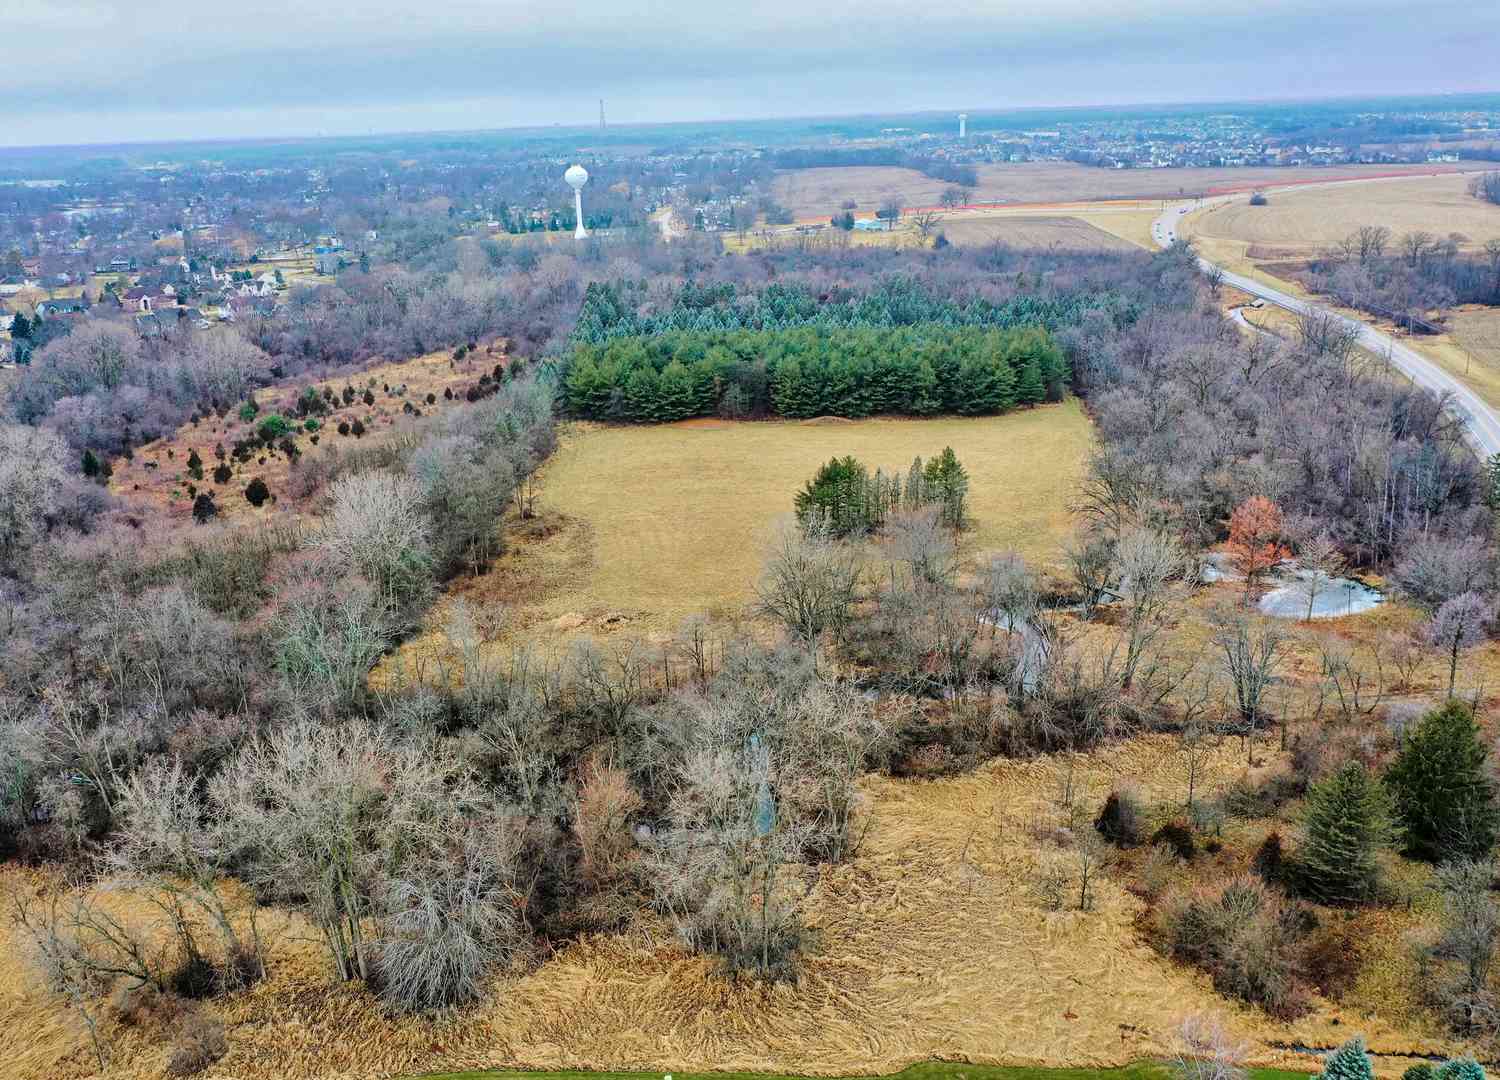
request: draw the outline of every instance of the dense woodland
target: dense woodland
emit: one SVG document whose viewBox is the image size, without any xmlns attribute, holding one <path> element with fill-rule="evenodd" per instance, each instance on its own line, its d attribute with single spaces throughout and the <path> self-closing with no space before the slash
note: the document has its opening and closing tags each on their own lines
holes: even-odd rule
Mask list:
<svg viewBox="0 0 1500 1080">
<path fill-rule="evenodd" d="M 1003 331 L 948 327 L 926 323 L 909 328 L 886 329 L 810 327 L 778 331 L 674 332 L 648 337 L 610 337 L 603 346 L 581 346 L 569 356 L 562 383 L 565 406 L 573 415 L 596 420 L 668 421 L 697 416 L 809 418 L 826 415 L 854 418 L 883 414 L 926 416 L 939 414 L 990 415 L 1021 406 L 1061 400 L 1069 382 L 1066 358 L 1049 335 L 1039 328 Z"/>
<path fill-rule="evenodd" d="M 1227 538 L 1252 575 L 1287 547 L 1382 570 L 1433 618 L 1428 646 L 1458 660 L 1492 622 L 1489 490 L 1442 401 L 1374 370 L 1335 324 L 1309 320 L 1294 344 L 1242 338 L 1200 286 L 1191 254 L 1088 256 L 862 250 L 722 256 L 691 244 L 559 256 L 456 242 L 423 273 L 350 274 L 227 336 L 144 343 L 94 321 L 40 350 L 0 431 L 0 616 L 4 642 L 0 855 L 62 868 L 72 880 L 125 883 L 158 901 L 157 937 L 114 924 L 80 893 L 17 896 L 14 912 L 51 983 L 93 1016 L 103 983 L 139 1002 L 236 993 L 267 972 L 256 905 L 295 906 L 317 930 L 336 978 L 359 981 L 395 1011 L 464 1006 L 563 941 L 653 912 L 733 977 L 794 978 L 806 946 L 804 869 L 851 858 L 859 837 L 857 779 L 870 769 L 927 777 L 969 768 L 991 756 L 1087 749 L 1140 731 L 1179 733 L 1187 747 L 1263 732 L 1276 720 L 1282 637 L 1241 608 L 1217 614 L 1212 647 L 1175 645 L 1170 630 L 1204 548 Z M 1097 420 L 1100 446 L 1077 502 L 1084 522 L 1061 579 L 1004 554 L 963 575 L 956 556 L 969 479 L 950 451 L 877 484 L 859 462 L 837 461 L 786 501 L 803 513 L 769 551 L 755 606 L 766 634 L 691 619 L 668 645 L 579 640 L 565 656 L 496 649 L 501 613 L 449 607 L 441 673 L 397 671 L 372 686 L 369 669 L 426 618 L 445 581 L 484 571 L 516 531 L 545 527 L 516 493 L 555 446 L 555 409 L 638 421 L 724 410 L 731 386 L 747 386 L 732 413 L 988 412 L 1077 392 Z M 1358 742 L 1359 708 L 1306 731 L 1293 771 L 1215 811 L 1254 813 L 1309 799 L 1306 836 L 1239 891 L 1151 890 L 1153 940 L 1236 996 L 1291 1017 L 1313 986 L 1311 905 L 1382 903 L 1374 852 L 1391 847 L 1396 816 L 1418 858 L 1483 860 L 1493 844 L 1494 794 L 1467 708 L 1453 703 L 1412 742 L 1390 727 Z M 84 450 L 110 454 L 205 409 L 234 407 L 262 384 L 356 371 L 363 361 L 499 339 L 539 363 L 505 373 L 491 395 L 418 418 L 367 450 L 302 454 L 321 513 L 303 524 L 206 525 L 175 533 L 116 504 L 81 471 Z M 1214 835 L 1212 817 L 1136 805 L 1121 791 L 1113 809 L 1067 833 L 1072 871 L 1038 883 L 1042 896 L 1086 908 L 1107 847 L 1181 876 Z M 1432 994 L 1452 1021 L 1478 1031 L 1496 1011 L 1486 982 L 1453 975 L 1478 954 L 1432 952 Z M 1461 798 L 1434 797 L 1430 771 L 1458 755 Z M 1105 635 L 1109 649 L 1087 650 L 1075 624 Z M 233 904 L 229 878 L 251 886 L 251 909 Z M 1446 895 L 1492 903 L 1461 880 Z"/>
</svg>

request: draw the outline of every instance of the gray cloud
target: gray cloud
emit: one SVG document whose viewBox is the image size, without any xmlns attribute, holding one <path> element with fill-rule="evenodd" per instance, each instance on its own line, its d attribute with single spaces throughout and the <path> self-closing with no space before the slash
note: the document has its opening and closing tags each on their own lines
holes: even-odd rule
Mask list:
<svg viewBox="0 0 1500 1080">
<path fill-rule="evenodd" d="M 0 127 L 0 143 L 19 144 L 588 122 L 601 95 L 617 121 L 737 118 L 765 115 L 1493 89 L 1492 43 L 1500 36 L 1500 7 L 1442 0 L 1419 7 L 1390 0 L 1230 1 L 1213 7 L 1175 0 L 1129 5 L 1089 0 L 1057 0 L 1045 5 L 954 0 L 933 11 L 903 0 L 811 4 L 776 0 L 735 6 L 663 0 L 622 5 L 583 0 L 569 7 L 519 0 L 456 0 L 305 3 L 280 0 L 194 12 L 160 0 L 8 0 L 12 63 L 0 69 L 0 100 L 18 103 Z"/>
</svg>

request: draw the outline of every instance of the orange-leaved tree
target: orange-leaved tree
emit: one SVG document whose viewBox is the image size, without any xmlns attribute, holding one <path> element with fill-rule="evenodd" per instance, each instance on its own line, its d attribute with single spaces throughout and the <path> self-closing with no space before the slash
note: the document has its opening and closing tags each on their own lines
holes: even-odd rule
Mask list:
<svg viewBox="0 0 1500 1080">
<path fill-rule="evenodd" d="M 1232 566 L 1245 578 L 1245 603 L 1257 593 L 1265 574 L 1291 552 L 1280 542 L 1283 526 L 1282 514 L 1276 504 L 1264 496 L 1251 496 L 1238 506 L 1230 516 L 1228 548 Z"/>
</svg>

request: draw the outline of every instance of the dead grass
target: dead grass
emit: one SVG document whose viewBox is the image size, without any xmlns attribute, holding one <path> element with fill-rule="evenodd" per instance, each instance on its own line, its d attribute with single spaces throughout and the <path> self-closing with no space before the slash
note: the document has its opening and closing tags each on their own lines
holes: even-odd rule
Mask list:
<svg viewBox="0 0 1500 1080">
<path fill-rule="evenodd" d="M 1067 252 L 1133 250 L 1134 244 L 1087 221 L 1070 216 L 1004 217 L 954 216 L 944 220 L 938 227 L 951 243 L 962 246 L 979 246 L 1000 243 L 1013 247 L 1046 251 L 1053 250 Z"/>
<path fill-rule="evenodd" d="M 1192 1010 L 1219 1010 L 1254 1047 L 1255 1064 L 1309 1067 L 1313 1062 L 1270 1044 L 1330 1045 L 1358 1030 L 1385 1053 L 1440 1052 L 1454 1047 L 1375 1015 L 1323 1004 L 1297 1023 L 1284 1026 L 1218 998 L 1202 977 L 1162 959 L 1138 938 L 1139 901 L 1106 879 L 1093 912 L 1046 911 L 1031 893 L 1037 864 L 1068 855 L 1038 835 L 1037 822 L 1057 819 L 1068 783 L 1081 805 L 1093 809 L 1117 780 L 1130 778 L 1149 800 L 1180 800 L 1185 773 L 1174 739 L 1149 736 L 1083 756 L 994 762 L 966 776 L 934 781 L 864 780 L 868 831 L 853 861 L 810 874 L 808 910 L 817 943 L 797 984 L 771 988 L 722 981 L 707 960 L 685 954 L 661 924 L 645 918 L 631 932 L 594 936 L 568 946 L 528 975 L 496 978 L 489 1003 L 451 1017 L 389 1018 L 359 986 L 335 984 L 301 917 L 267 913 L 277 930 L 267 982 L 214 1006 L 226 1025 L 230 1053 L 203 1075 L 255 1080 L 382 1076 L 501 1066 L 540 1068 L 735 1069 L 842 1075 L 890 1071 L 932 1058 L 997 1064 L 1110 1066 L 1163 1054 L 1176 1021 Z M 0 927 L 0 1040 L 7 1048 L 6 1076 L 26 1080 L 93 1075 L 85 1038 L 64 1007 L 26 977 L 6 927 Z M 104 1033 L 113 1050 L 108 1076 L 133 1080 L 161 1076 L 167 1038 L 110 1023 Z M 1219 790 L 1243 770 L 1238 743 L 1229 743 L 1207 764 L 1206 790 Z"/>
<path fill-rule="evenodd" d="M 973 203 L 1047 203 L 1117 199 L 1172 199 L 1182 195 L 1272 185 L 1408 172 L 1427 174 L 1452 170 L 1429 166 L 1342 166 L 1335 168 L 1234 168 L 1113 170 L 1062 162 L 1036 162 L 977 166 L 979 182 L 969 201 Z M 778 175 L 772 187 L 773 197 L 800 219 L 825 219 L 839 211 L 844 200 L 853 199 L 864 213 L 874 212 L 887 196 L 898 196 L 907 207 L 936 206 L 948 184 L 907 168 L 884 166 L 795 170 Z"/>
<path fill-rule="evenodd" d="M 264 519 L 297 511 L 285 497 L 292 467 L 283 453 L 265 450 L 242 464 L 229 459 L 235 476 L 223 486 L 213 482 L 216 445 L 232 451 L 234 441 L 252 433 L 258 423 L 276 412 L 286 416 L 305 387 L 331 388 L 337 396 L 347 384 L 361 395 L 369 388 L 377 400 L 369 407 L 358 396 L 352 406 L 339 405 L 321 419 L 317 446 L 306 433 L 296 437 L 305 456 L 314 456 L 330 447 L 366 445 L 390 436 L 406 421 L 402 406 L 408 402 L 426 412 L 450 407 L 464 400 L 459 393 L 505 357 L 498 349 L 492 354 L 483 352 L 455 363 L 448 352 L 438 352 L 396 363 L 380 364 L 350 376 L 320 380 L 294 380 L 256 393 L 259 412 L 252 422 L 241 421 L 236 402 L 223 419 L 209 414 L 195 425 L 189 422 L 170 435 L 136 448 L 131 459 L 115 458 L 109 490 L 123 499 L 132 512 L 180 525 L 192 523 L 188 483 L 215 494 L 221 520 Z M 253 477 L 262 477 L 278 501 L 256 509 L 247 502 L 242 492 Z M 338 423 L 359 418 L 368 432 L 361 439 L 337 434 Z M 186 473 L 189 454 L 196 449 L 203 463 L 205 479 L 196 482 Z M 443 397 L 445 388 L 455 392 L 452 402 Z M 437 400 L 430 407 L 425 400 L 429 393 Z"/>
<path fill-rule="evenodd" d="M 963 543 L 970 558 L 989 550 L 1014 549 L 1045 564 L 1057 560 L 1059 540 L 1072 528 L 1067 504 L 1092 444 L 1091 428 L 1076 401 L 992 418 L 731 423 L 701 420 L 662 426 L 571 425 L 544 473 L 540 520 L 513 530 L 511 549 L 486 576 L 461 583 L 453 592 L 479 607 L 507 606 L 513 629 L 555 624 L 558 630 L 662 636 L 691 614 L 737 615 L 751 598 L 768 543 L 779 521 L 790 517 L 793 495 L 820 465 L 836 455 L 852 454 L 870 466 L 904 471 L 915 456 L 928 457 L 951 445 L 970 473 L 973 526 Z M 400 662 L 416 662 L 436 647 L 432 634 L 417 637 L 400 651 Z M 441 627 L 446 605 L 440 602 L 428 625 Z"/>
<path fill-rule="evenodd" d="M 1466 248 L 1481 247 L 1486 240 L 1500 236 L 1500 209 L 1467 194 L 1468 176 L 1446 175 L 1387 181 L 1310 186 L 1271 192 L 1267 206 L 1253 207 L 1241 198 L 1192 215 L 1191 228 L 1195 236 L 1239 241 L 1267 248 L 1283 256 L 1305 256 L 1338 241 L 1363 225 L 1382 224 L 1390 228 L 1394 239 L 1409 231 L 1426 230 L 1442 238 L 1455 231 L 1467 237 Z"/>
</svg>

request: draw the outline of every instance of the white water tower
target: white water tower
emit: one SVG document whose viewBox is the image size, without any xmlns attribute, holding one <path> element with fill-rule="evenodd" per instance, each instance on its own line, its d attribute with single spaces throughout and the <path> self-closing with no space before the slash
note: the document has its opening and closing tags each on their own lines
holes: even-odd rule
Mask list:
<svg viewBox="0 0 1500 1080">
<path fill-rule="evenodd" d="M 960 140 L 966 140 L 966 128 L 967 114 L 958 114 L 958 136 Z"/>
<path fill-rule="evenodd" d="M 573 188 L 575 196 L 575 216 L 576 220 L 575 239 L 584 239 L 589 236 L 585 228 L 581 202 L 581 190 L 588 181 L 590 175 L 581 165 L 575 164 L 566 170 L 564 177 L 565 182 Z"/>
</svg>

